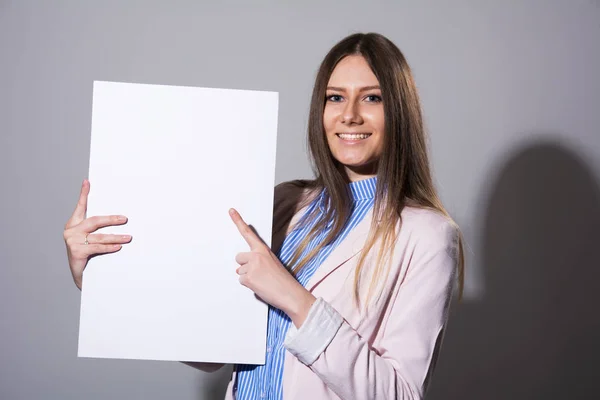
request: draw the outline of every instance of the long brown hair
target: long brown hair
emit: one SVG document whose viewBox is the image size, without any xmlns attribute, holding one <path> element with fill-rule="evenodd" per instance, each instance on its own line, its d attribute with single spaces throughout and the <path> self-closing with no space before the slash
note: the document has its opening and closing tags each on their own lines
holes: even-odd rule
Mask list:
<svg viewBox="0 0 600 400">
<path fill-rule="evenodd" d="M 344 38 L 331 49 L 322 62 L 318 71 L 311 101 L 308 128 L 308 144 L 316 176 L 308 185 L 317 192 L 323 192 L 326 209 L 324 217 L 317 222 L 293 254 L 289 264 L 295 274 L 303 267 L 326 245 L 332 242 L 342 231 L 350 216 L 352 203 L 346 178 L 329 149 L 324 129 L 323 120 L 327 84 L 336 65 L 345 57 L 351 55 L 361 55 L 366 60 L 380 84 L 384 109 L 385 127 L 383 151 L 377 165 L 377 184 L 372 222 L 369 237 L 360 257 L 355 273 L 355 300 L 360 304 L 359 287 L 366 256 L 379 241 L 378 257 L 369 287 L 366 304 L 374 293 L 375 288 L 387 276 L 391 254 L 398 235 L 397 229 L 401 220 L 401 212 L 409 200 L 417 206 L 436 210 L 451 219 L 439 199 L 432 180 L 420 102 L 413 77 L 407 61 L 396 45 L 384 36 L 374 33 L 357 33 Z M 458 272 L 459 294 L 462 295 L 464 275 L 464 259 L 462 238 L 458 230 Z M 332 228 L 325 239 L 306 255 L 302 256 L 311 240 L 326 227 L 329 221 L 333 221 Z M 314 215 L 304 221 L 314 221 Z"/>
</svg>

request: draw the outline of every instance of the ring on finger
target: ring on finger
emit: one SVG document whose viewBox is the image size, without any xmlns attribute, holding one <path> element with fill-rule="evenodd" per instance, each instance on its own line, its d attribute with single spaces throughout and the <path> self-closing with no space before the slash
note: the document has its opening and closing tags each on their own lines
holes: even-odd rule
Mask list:
<svg viewBox="0 0 600 400">
<path fill-rule="evenodd" d="M 86 234 L 85 238 L 84 245 L 88 245 L 89 244 L 88 237 L 89 234 Z"/>
</svg>

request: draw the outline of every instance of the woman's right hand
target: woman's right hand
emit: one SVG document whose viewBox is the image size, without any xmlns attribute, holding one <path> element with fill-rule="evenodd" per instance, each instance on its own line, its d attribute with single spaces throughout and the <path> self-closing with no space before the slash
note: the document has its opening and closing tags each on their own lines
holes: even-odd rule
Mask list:
<svg viewBox="0 0 600 400">
<path fill-rule="evenodd" d="M 130 235 L 100 234 L 91 234 L 97 230 L 104 227 L 122 225 L 127 222 L 127 217 L 118 215 L 86 217 L 88 195 L 90 190 L 90 183 L 86 178 L 82 185 L 80 196 L 76 207 L 71 217 L 66 223 L 63 235 L 66 244 L 69 266 L 76 286 L 81 290 L 82 284 L 82 275 L 90 257 L 99 254 L 113 253 L 121 249 L 122 245 L 130 242 L 132 238 Z"/>
</svg>

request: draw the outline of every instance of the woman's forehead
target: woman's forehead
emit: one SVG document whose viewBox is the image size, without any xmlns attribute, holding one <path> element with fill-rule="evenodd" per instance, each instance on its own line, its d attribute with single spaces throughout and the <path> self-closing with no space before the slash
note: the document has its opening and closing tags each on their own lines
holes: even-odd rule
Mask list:
<svg viewBox="0 0 600 400">
<path fill-rule="evenodd" d="M 368 86 L 374 86 L 379 84 L 378 80 L 365 59 L 360 55 L 352 55 L 344 58 L 337 64 L 332 73 L 328 82 L 328 86 L 350 88 L 358 88 Z"/>
</svg>

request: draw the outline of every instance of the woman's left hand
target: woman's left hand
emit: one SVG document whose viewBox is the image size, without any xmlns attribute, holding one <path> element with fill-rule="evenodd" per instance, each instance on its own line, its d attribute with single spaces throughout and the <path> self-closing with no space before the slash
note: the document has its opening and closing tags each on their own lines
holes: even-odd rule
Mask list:
<svg viewBox="0 0 600 400">
<path fill-rule="evenodd" d="M 261 299 L 272 306 L 285 312 L 292 320 L 296 327 L 300 327 L 306 318 L 309 310 L 316 298 L 296 280 L 294 276 L 284 267 L 272 251 L 244 221 L 236 210 L 231 209 L 229 213 L 240 233 L 250 247 L 250 252 L 239 253 L 236 257 L 236 261 L 240 266 L 237 270 L 241 284 L 249 288 Z"/>
</svg>

